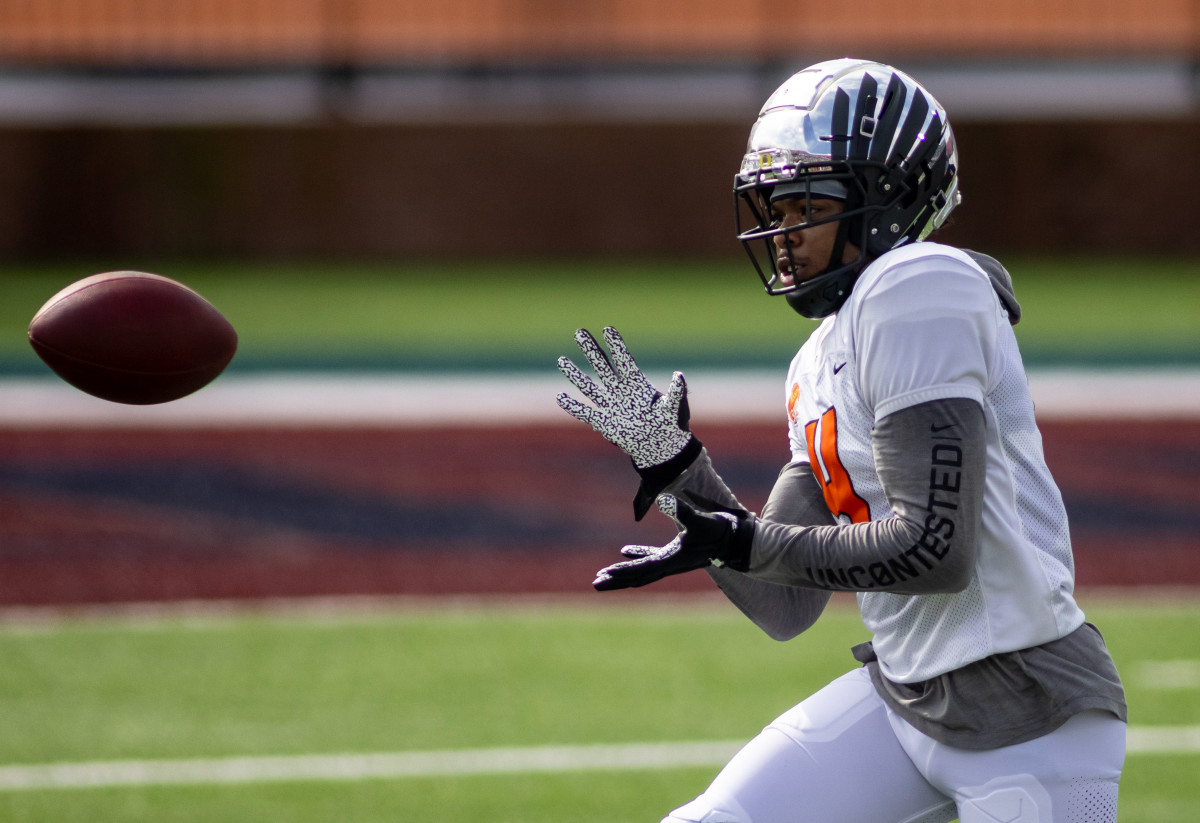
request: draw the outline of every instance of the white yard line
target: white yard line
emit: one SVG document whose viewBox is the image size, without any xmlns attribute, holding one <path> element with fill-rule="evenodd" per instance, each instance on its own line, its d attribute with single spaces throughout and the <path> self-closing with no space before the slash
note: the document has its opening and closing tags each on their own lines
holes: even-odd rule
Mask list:
<svg viewBox="0 0 1200 823">
<path fill-rule="evenodd" d="M 745 741 L 479 749 L 365 754 L 349 754 L 150 761 L 113 761 L 0 767 L 0 790 L 55 789 L 144 785 L 362 779 L 639 769 L 722 765 Z"/>
<path fill-rule="evenodd" d="M 148 407 L 123 406 L 88 397 L 53 377 L 0 380 L 0 427 L 164 427 L 272 425 L 277 426 L 435 425 L 460 426 L 569 424 L 573 422 L 555 403 L 556 394 L 571 388 L 561 376 L 549 369 L 547 374 L 299 374 L 225 375 L 199 393 L 172 403 Z M 1106 370 L 1036 370 L 1030 373 L 1030 386 L 1041 419 L 1140 418 L 1200 418 L 1200 369 L 1110 369 Z M 689 397 L 694 419 L 716 422 L 782 422 L 785 418 L 784 371 L 697 371 L 688 373 Z M 650 375 L 664 386 L 670 375 Z"/>
<path fill-rule="evenodd" d="M 1155 690 L 1200 690 L 1200 660 L 1189 659 L 1150 661 L 1141 661 L 1136 664 L 1132 673 L 1135 680 L 1140 688 Z"/>
<path fill-rule="evenodd" d="M 513 773 L 547 773 L 700 767 L 720 768 L 746 741 L 701 741 L 695 742 L 478 749 L 388 753 L 245 757 L 182 760 L 81 762 L 0 767 L 0 791 L 42 790 L 161 785 L 251 783 L 326 780 L 393 779 L 419 777 L 451 777 Z M 1127 735 L 1129 754 L 1200 754 L 1200 726 L 1183 727 L 1132 727 Z"/>
<path fill-rule="evenodd" d="M 1193 754 L 1200 753 L 1200 726 L 1175 726 L 1151 727 L 1133 726 L 1127 730 L 1127 753 L 1132 754 Z"/>
</svg>

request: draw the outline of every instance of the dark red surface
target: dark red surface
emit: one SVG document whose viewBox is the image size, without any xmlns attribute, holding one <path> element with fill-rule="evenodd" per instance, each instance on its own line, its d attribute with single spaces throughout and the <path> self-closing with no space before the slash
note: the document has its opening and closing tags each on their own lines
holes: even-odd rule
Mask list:
<svg viewBox="0 0 1200 823">
<path fill-rule="evenodd" d="M 479 429 L 303 429 L 95 431 L 61 430 L 0 431 L 0 605 L 67 604 L 203 598 L 369 594 L 588 593 L 594 570 L 618 559 L 618 548 L 630 542 L 662 543 L 674 532 L 670 523 L 656 513 L 635 524 L 631 502 L 637 478 L 626 458 L 583 426 Z M 1063 490 L 1071 520 L 1080 585 L 1200 585 L 1200 420 L 1148 423 L 1052 423 L 1043 425 L 1047 459 Z M 760 508 L 787 454 L 782 430 L 774 425 L 698 427 L 723 476 L 749 508 Z M 655 584 L 656 592 L 707 589 L 706 577 L 695 573 Z"/>
</svg>

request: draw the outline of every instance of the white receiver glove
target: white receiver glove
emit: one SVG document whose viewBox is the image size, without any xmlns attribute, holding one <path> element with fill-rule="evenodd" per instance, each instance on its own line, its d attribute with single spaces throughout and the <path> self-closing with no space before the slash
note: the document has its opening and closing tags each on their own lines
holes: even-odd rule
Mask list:
<svg viewBox="0 0 1200 823">
<path fill-rule="evenodd" d="M 593 405 L 587 405 L 565 393 L 558 394 L 557 403 L 571 415 L 586 423 L 629 455 L 639 470 L 666 462 L 683 451 L 693 436 L 689 429 L 685 381 L 681 372 L 675 372 L 665 396 L 653 386 L 636 364 L 619 333 L 613 327 L 605 327 L 603 335 L 611 353 L 611 361 L 591 334 L 585 328 L 575 332 L 575 339 L 594 370 L 599 382 L 586 375 L 567 357 L 559 357 L 558 367 L 567 378 Z"/>
<path fill-rule="evenodd" d="M 687 468 L 700 453 L 703 445 L 690 432 L 686 382 L 681 372 L 675 372 L 665 395 L 653 385 L 639 368 L 615 328 L 605 326 L 603 335 L 611 355 L 611 360 L 587 329 L 579 329 L 573 336 L 596 374 L 594 381 L 566 357 L 559 357 L 558 368 L 591 404 L 584 403 L 566 393 L 559 393 L 557 404 L 574 417 L 586 423 L 629 456 L 643 480 L 635 501 L 635 518 L 642 518 L 659 492 Z"/>
</svg>

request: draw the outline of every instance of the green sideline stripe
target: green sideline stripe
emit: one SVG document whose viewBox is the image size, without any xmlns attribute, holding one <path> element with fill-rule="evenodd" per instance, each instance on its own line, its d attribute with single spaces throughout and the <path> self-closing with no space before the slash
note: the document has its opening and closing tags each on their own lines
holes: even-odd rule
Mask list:
<svg viewBox="0 0 1200 823">
<path fill-rule="evenodd" d="M 378 353 L 340 354 L 304 353 L 297 355 L 271 355 L 239 354 L 229 366 L 228 373 L 249 375 L 269 373 L 343 372 L 364 373 L 413 373 L 417 374 L 479 372 L 518 373 L 549 373 L 554 371 L 557 356 L 576 354 L 569 341 L 556 349 L 543 352 L 455 351 L 402 355 Z M 1200 351 L 1194 348 L 1166 349 L 1110 349 L 1091 347 L 1074 350 L 1045 349 L 1029 346 L 1023 350 L 1023 359 L 1029 368 L 1155 368 L 1194 367 L 1200 364 Z M 649 351 L 638 355 L 639 366 L 650 370 L 699 369 L 773 369 L 785 371 L 792 351 L 784 352 L 731 349 L 708 351 L 693 348 L 679 351 Z M 0 356 L 0 378 L 46 376 L 51 372 L 31 354 L 26 357 Z"/>
<path fill-rule="evenodd" d="M 0 767 L 0 791 L 96 788 L 157 785 L 248 783 L 324 780 L 348 780 L 462 776 L 511 773 L 551 773 L 580 771 L 720 767 L 738 750 L 744 741 L 698 742 L 508 748 L 364 754 L 348 754 L 180 760 L 84 762 Z M 1128 747 L 1129 754 L 1200 754 L 1200 726 L 1129 728 Z"/>
</svg>

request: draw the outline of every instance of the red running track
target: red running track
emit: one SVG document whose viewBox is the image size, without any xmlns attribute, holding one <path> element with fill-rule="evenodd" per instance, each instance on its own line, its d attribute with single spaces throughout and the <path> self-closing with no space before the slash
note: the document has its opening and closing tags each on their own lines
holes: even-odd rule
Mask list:
<svg viewBox="0 0 1200 823">
<path fill-rule="evenodd" d="M 0 430 L 0 606 L 316 595 L 587 593 L 594 570 L 616 559 L 619 547 L 629 542 L 662 543 L 674 530 L 662 516 L 633 523 L 631 501 L 637 478 L 625 457 L 582 426 L 504 428 L 350 428 L 107 430 Z M 1053 422 L 1042 425 L 1047 456 L 1064 494 L 1071 520 L 1080 586 L 1200 585 L 1200 420 L 1150 422 Z M 787 454 L 783 433 L 777 425 L 707 426 L 699 430 L 722 474 L 748 507 L 759 508 Z M 692 591 L 709 587 L 704 575 L 694 574 L 655 584 L 655 591 Z"/>
</svg>

